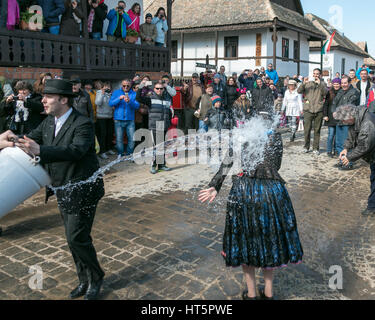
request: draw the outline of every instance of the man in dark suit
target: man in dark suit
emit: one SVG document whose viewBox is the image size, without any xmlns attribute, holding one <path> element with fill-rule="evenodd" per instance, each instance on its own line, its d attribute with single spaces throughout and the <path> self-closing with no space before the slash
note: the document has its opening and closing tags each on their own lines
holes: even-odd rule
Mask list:
<svg viewBox="0 0 375 320">
<path fill-rule="evenodd" d="M 34 130 L 22 139 L 18 139 L 16 145 L 29 154 L 39 156 L 42 164 L 48 172 L 52 180 L 52 186 L 54 190 L 47 190 L 47 198 L 54 193 L 56 194 L 59 208 L 64 223 L 67 241 L 76 265 L 79 281 L 78 287 L 71 292 L 70 297 L 76 298 L 84 295 L 86 300 L 92 300 L 97 299 L 103 281 L 104 273 L 99 264 L 90 234 L 98 202 L 104 195 L 104 185 L 101 176 L 88 183 L 78 183 L 88 179 L 100 168 L 95 151 L 95 142 L 94 127 L 91 120 L 81 114 L 71 107 L 74 95 L 70 81 L 54 79 L 46 81 L 42 102 L 46 113 L 48 117 Z"/>
</svg>

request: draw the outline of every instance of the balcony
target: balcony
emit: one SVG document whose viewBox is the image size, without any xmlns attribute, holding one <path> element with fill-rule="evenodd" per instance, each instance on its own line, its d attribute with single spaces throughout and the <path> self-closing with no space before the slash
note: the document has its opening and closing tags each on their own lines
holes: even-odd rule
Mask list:
<svg viewBox="0 0 375 320">
<path fill-rule="evenodd" d="M 65 73 L 69 74 L 78 72 L 84 76 L 92 78 L 121 79 L 127 74 L 134 74 L 134 72 L 158 72 L 162 71 L 169 72 L 170 68 L 169 50 L 166 48 L 162 48 L 139 45 L 118 43 L 112 42 L 62 36 L 30 31 L 11 31 L 0 29 L 0 66 L 7 67 L 11 66 L 18 67 L 28 67 L 51 68 L 62 69 Z"/>
</svg>

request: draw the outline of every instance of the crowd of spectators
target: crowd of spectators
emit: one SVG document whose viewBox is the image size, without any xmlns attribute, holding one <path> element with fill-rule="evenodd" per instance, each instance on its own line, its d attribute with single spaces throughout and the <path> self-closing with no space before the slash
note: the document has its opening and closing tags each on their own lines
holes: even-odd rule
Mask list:
<svg viewBox="0 0 375 320">
<path fill-rule="evenodd" d="M 164 8 L 160 7 L 154 16 L 150 12 L 145 15 L 145 22 L 141 25 L 141 13 L 142 9 L 140 3 L 135 3 L 127 10 L 126 1 L 118 1 L 116 8 L 109 8 L 104 0 L 7 0 L 9 1 L 0 0 L 0 28 L 7 28 L 8 30 L 21 29 L 39 30 L 46 33 L 76 37 L 83 37 L 84 33 L 84 29 L 86 26 L 90 38 L 96 40 L 102 40 L 105 33 L 107 41 L 113 41 L 129 43 L 144 44 L 160 47 L 166 47 L 166 33 L 168 29 L 167 16 Z M 87 1 L 87 12 L 84 12 L 82 1 Z M 109 20 L 107 30 L 103 30 L 105 20 Z M 87 25 L 83 26 L 85 20 Z"/>
</svg>

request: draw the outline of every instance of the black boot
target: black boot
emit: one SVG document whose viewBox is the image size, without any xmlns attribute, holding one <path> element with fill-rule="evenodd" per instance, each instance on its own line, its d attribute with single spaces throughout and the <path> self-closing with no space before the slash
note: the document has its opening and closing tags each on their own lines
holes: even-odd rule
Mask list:
<svg viewBox="0 0 375 320">
<path fill-rule="evenodd" d="M 75 299 L 77 298 L 85 295 L 87 291 L 88 287 L 88 283 L 81 283 L 70 293 L 70 297 L 71 299 Z"/>
<path fill-rule="evenodd" d="M 103 279 L 98 280 L 98 281 L 90 283 L 84 298 L 86 300 L 97 300 L 99 296 L 100 291 L 103 281 Z"/>
<path fill-rule="evenodd" d="M 295 141 L 295 137 L 296 133 L 294 132 L 293 131 L 291 138 L 290 137 L 290 142 L 294 142 Z"/>
<path fill-rule="evenodd" d="M 274 300 L 274 299 L 273 295 L 272 297 L 267 297 L 264 292 L 264 288 L 259 288 L 260 298 L 262 300 Z"/>
<path fill-rule="evenodd" d="M 248 290 L 244 290 L 246 291 L 243 291 L 242 295 L 242 299 L 245 300 L 259 300 L 258 297 L 256 297 L 250 298 L 248 295 Z"/>
</svg>

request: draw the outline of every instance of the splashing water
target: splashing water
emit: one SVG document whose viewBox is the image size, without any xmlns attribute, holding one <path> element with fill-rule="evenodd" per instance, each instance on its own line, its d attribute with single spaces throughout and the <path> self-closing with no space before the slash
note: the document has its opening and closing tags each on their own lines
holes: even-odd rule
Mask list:
<svg viewBox="0 0 375 320">
<path fill-rule="evenodd" d="M 160 143 L 152 147 L 145 148 L 141 151 L 129 156 L 124 156 L 113 161 L 100 168 L 87 180 L 71 183 L 58 187 L 48 186 L 55 192 L 61 190 L 65 190 L 75 188 L 90 183 L 94 183 L 98 178 L 102 178 L 110 168 L 122 162 L 128 162 L 133 161 L 138 164 L 150 163 L 154 156 L 164 154 L 167 156 L 172 157 L 177 154 L 179 158 L 178 163 L 185 163 L 185 159 L 186 151 L 195 151 L 191 153 L 196 156 L 196 160 L 195 164 L 206 164 L 213 170 L 217 169 L 228 152 L 230 147 L 233 149 L 234 163 L 232 170 L 237 173 L 242 169 L 250 171 L 263 161 L 264 151 L 268 140 L 268 136 L 279 120 L 277 119 L 272 123 L 258 116 L 252 118 L 239 127 L 232 130 L 223 130 L 220 132 L 214 130 L 207 133 L 199 133 L 182 136 Z M 246 156 L 246 163 L 242 163 L 241 159 Z M 209 149 L 213 152 L 208 156 Z M 198 148 L 198 155 L 196 152 Z"/>
</svg>

